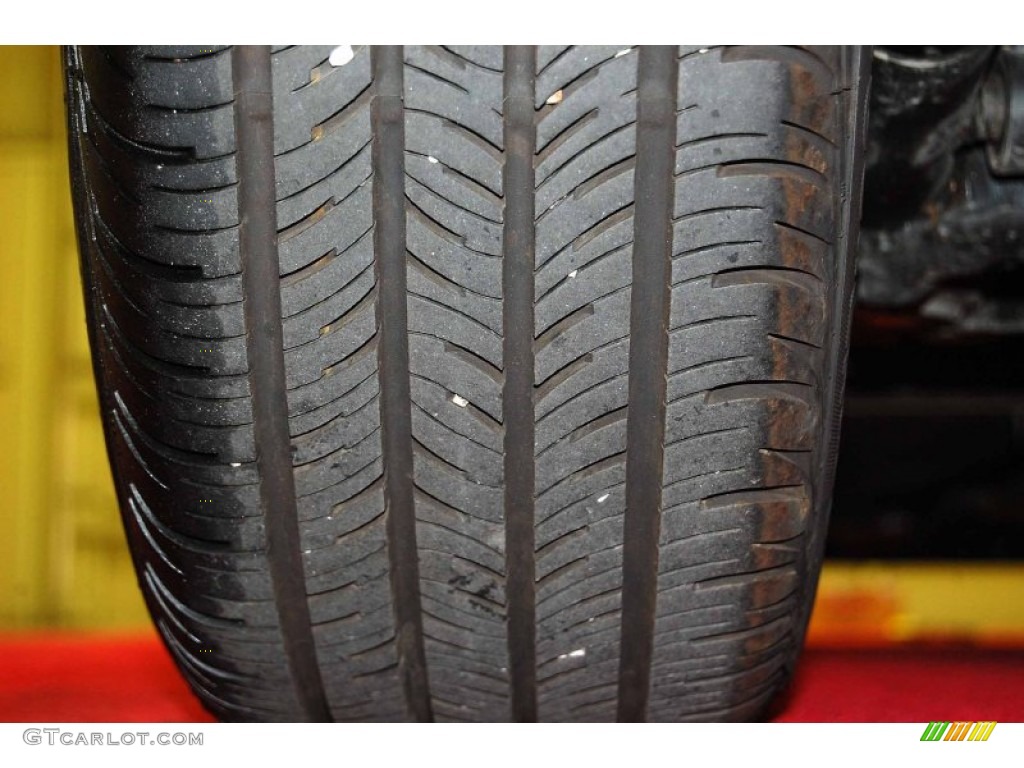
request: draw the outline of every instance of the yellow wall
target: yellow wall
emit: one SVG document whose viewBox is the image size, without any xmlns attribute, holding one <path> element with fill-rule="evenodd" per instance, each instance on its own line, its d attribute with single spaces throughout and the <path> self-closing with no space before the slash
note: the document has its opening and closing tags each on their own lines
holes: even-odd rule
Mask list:
<svg viewBox="0 0 1024 768">
<path fill-rule="evenodd" d="M 69 194 L 59 49 L 51 46 L 0 46 L 0 307 L 0 601 L 0 629 L 32 627 L 144 626 L 147 621 L 125 546 L 103 444 L 86 335 Z"/>
<path fill-rule="evenodd" d="M 831 561 L 823 567 L 816 605 L 808 635 L 808 644 L 822 646 L 873 646 L 915 642 L 949 642 L 1001 647 L 1024 647 L 1024 564 L 1015 562 L 913 562 Z"/>
</svg>

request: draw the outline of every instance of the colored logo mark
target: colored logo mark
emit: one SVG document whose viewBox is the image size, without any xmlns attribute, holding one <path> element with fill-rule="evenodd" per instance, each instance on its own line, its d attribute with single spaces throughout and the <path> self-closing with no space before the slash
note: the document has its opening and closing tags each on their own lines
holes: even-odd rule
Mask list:
<svg viewBox="0 0 1024 768">
<path fill-rule="evenodd" d="M 921 737 L 920 741 L 987 741 L 997 723 L 993 721 L 985 721 L 983 722 L 930 722 Z"/>
</svg>

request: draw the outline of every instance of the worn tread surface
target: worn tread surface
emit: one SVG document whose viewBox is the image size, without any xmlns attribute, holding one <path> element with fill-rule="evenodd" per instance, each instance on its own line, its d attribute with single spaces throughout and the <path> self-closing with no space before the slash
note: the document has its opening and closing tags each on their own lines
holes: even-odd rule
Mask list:
<svg viewBox="0 0 1024 768">
<path fill-rule="evenodd" d="M 272 73 L 273 142 L 257 150 L 237 127 L 248 97 L 231 47 L 68 48 L 66 56 L 73 178 L 90 332 L 111 463 L 141 587 L 164 641 L 198 696 L 220 718 L 232 720 L 716 720 L 760 717 L 792 674 L 813 596 L 831 489 L 859 190 L 862 52 L 845 47 L 354 47 L 342 65 L 331 64 L 332 46 L 253 50 Z M 239 174 L 255 151 L 264 153 L 275 195 L 264 215 L 277 227 L 252 246 L 254 209 Z M 279 316 L 246 314 L 246 279 L 258 261 L 279 277 Z M 275 337 L 284 366 L 284 388 L 272 387 L 257 343 Z M 290 434 L 272 439 L 254 402 L 276 402 Z M 271 546 L 291 525 L 299 551 L 284 557 Z M 306 611 L 282 610 L 283 596 L 304 591 Z"/>
</svg>

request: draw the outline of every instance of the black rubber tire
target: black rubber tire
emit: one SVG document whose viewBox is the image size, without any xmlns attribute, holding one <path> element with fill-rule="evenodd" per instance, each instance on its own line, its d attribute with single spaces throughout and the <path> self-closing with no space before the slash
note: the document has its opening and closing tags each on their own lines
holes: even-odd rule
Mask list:
<svg viewBox="0 0 1024 768">
<path fill-rule="evenodd" d="M 203 704 L 225 720 L 715 720 L 760 718 L 790 677 L 802 642 L 822 554 L 838 433 L 861 179 L 867 53 L 859 47 L 337 48 L 281 47 L 68 48 L 66 58 L 74 193 L 93 351 L 111 464 L 142 591 L 164 641 Z"/>
</svg>

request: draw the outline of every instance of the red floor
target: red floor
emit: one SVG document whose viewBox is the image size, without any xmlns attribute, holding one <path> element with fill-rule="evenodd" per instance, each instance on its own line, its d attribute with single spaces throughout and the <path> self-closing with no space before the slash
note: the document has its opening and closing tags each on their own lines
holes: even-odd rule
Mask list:
<svg viewBox="0 0 1024 768">
<path fill-rule="evenodd" d="M 895 650 L 807 650 L 779 721 L 843 722 L 876 721 L 914 722 L 971 720 L 1024 721 L 1024 650 L 1003 651 L 949 648 L 910 648 Z M 212 720 L 188 690 L 159 641 L 153 636 L 20 635 L 0 637 L 0 722 L 203 722 Z"/>
</svg>

